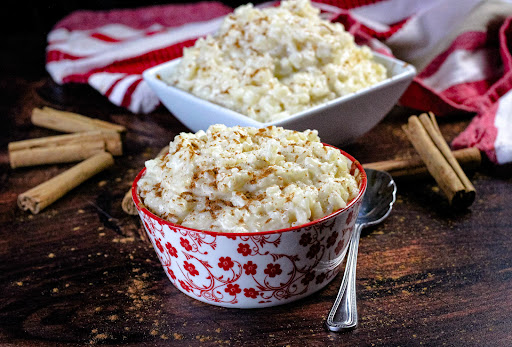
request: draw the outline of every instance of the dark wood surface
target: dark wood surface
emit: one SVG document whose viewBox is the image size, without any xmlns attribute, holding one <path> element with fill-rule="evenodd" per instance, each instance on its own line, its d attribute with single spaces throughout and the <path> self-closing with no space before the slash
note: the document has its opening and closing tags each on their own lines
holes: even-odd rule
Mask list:
<svg viewBox="0 0 512 347">
<path fill-rule="evenodd" d="M 430 180 L 398 182 L 398 199 L 390 217 L 378 227 L 364 231 L 360 246 L 357 280 L 360 326 L 352 332 L 339 334 L 326 331 L 323 323 L 342 279 L 340 274 L 322 291 L 298 302 L 280 307 L 251 310 L 228 309 L 207 305 L 181 294 L 167 279 L 153 250 L 137 238 L 139 223 L 136 217 L 124 215 L 120 205 L 121 199 L 145 161 L 153 156 L 177 134 L 188 130 L 162 108 L 149 115 L 135 115 L 113 106 L 87 86 L 56 86 L 47 75 L 38 52 L 32 58 L 25 53 L 45 47 L 38 38 L 28 37 L 18 52 L 2 58 L 0 111 L 3 123 L 0 129 L 0 343 L 29 346 L 103 344 L 115 345 L 262 346 L 381 346 L 511 346 L 512 337 L 512 183 L 510 167 L 494 167 L 486 162 L 472 177 L 478 196 L 468 211 L 453 211 Z M 31 108 L 49 106 L 81 113 L 125 125 L 128 130 L 125 140 L 125 156 L 116 158 L 115 166 L 84 183 L 38 215 L 20 211 L 16 205 L 17 195 L 65 170 L 70 164 L 11 170 L 8 165 L 7 142 L 57 134 L 30 124 Z M 414 152 L 399 127 L 412 111 L 396 108 L 372 131 L 344 149 L 364 163 L 408 156 Z M 469 124 L 470 116 L 456 115 L 439 121 L 446 139 L 450 140 Z M 15 34 L 6 41 L 14 48 L 20 44 Z"/>
</svg>

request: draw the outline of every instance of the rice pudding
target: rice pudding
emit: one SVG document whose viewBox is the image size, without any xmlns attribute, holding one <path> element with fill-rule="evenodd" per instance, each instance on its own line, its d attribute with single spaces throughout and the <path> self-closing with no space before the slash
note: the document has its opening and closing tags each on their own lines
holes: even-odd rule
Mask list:
<svg viewBox="0 0 512 347">
<path fill-rule="evenodd" d="M 171 222 L 195 229 L 228 232 L 251 232 L 275 230 L 301 225 L 325 216 L 346 206 L 359 192 L 359 182 L 350 172 L 352 162 L 337 149 L 322 144 L 315 130 L 300 132 L 273 126 L 261 129 L 249 127 L 228 127 L 216 124 L 211 126 L 208 130 L 195 133 L 180 133 L 170 144 L 168 154 L 146 162 L 146 172 L 138 183 L 138 192 L 143 202 L 153 213 Z"/>
</svg>

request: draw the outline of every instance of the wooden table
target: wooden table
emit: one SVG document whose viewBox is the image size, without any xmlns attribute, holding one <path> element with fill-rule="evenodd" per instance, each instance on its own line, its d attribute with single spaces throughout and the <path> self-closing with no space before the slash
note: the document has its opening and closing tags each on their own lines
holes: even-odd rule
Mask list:
<svg viewBox="0 0 512 347">
<path fill-rule="evenodd" d="M 11 69 L 2 69 L 0 110 L 2 115 L 0 166 L 0 343 L 32 346 L 60 344 L 162 345 L 305 346 L 375 345 L 406 346 L 510 346 L 512 341 L 512 183 L 510 167 L 497 168 L 485 163 L 472 177 L 479 196 L 469 211 L 457 212 L 450 209 L 432 181 L 398 182 L 398 199 L 389 218 L 377 227 L 364 231 L 360 246 L 357 280 L 360 325 L 355 331 L 342 334 L 327 332 L 323 323 L 337 292 L 341 274 L 322 291 L 298 302 L 280 307 L 250 310 L 228 309 L 207 305 L 181 294 L 167 279 L 152 248 L 138 239 L 139 220 L 121 211 L 120 201 L 146 160 L 152 157 L 178 133 L 188 130 L 163 108 L 149 115 L 134 115 L 111 104 L 87 86 L 57 86 L 47 76 L 40 61 L 23 55 L 32 47 L 39 49 L 42 43 L 34 39 L 20 52 L 20 62 L 9 59 Z M 10 170 L 5 146 L 11 141 L 57 134 L 30 124 L 31 108 L 48 106 L 77 112 L 127 126 L 124 156 L 116 158 L 114 167 L 87 181 L 38 215 L 20 211 L 16 205 L 17 195 L 61 172 L 72 165 L 58 165 Z M 408 156 L 414 152 L 400 129 L 410 111 L 398 108 L 368 134 L 344 149 L 364 163 Z M 470 118 L 460 115 L 440 120 L 442 130 L 448 141 L 466 127 Z"/>
</svg>

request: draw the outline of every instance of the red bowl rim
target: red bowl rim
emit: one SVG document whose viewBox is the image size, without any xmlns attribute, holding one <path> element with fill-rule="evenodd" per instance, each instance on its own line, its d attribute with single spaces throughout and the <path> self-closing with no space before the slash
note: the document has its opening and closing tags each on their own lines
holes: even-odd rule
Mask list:
<svg viewBox="0 0 512 347">
<path fill-rule="evenodd" d="M 223 232 L 195 229 L 170 222 L 161 218 L 150 211 L 142 204 L 137 193 L 137 183 L 146 171 L 145 167 L 139 172 L 134 181 L 131 189 L 132 197 L 137 209 L 152 218 L 160 222 L 160 224 L 165 224 L 173 228 L 185 229 L 185 230 L 203 233 L 215 236 L 221 235 L 224 236 L 242 236 L 265 235 L 281 233 L 292 231 L 318 224 L 334 217 L 349 209 L 361 199 L 365 192 L 367 184 L 367 176 L 361 164 L 354 157 L 342 150 L 332 145 L 324 144 L 325 145 L 337 149 L 354 164 L 361 174 L 361 182 L 358 195 L 347 204 L 347 206 L 321 218 L 307 223 L 292 227 L 282 229 L 256 232 Z"/>
</svg>

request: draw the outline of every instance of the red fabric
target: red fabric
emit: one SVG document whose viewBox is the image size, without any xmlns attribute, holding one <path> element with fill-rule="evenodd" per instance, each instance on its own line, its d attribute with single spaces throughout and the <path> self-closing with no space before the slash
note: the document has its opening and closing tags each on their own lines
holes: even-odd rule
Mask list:
<svg viewBox="0 0 512 347">
<path fill-rule="evenodd" d="M 219 2 L 211 1 L 197 2 L 199 3 L 183 4 L 159 5 L 133 9 L 120 9 L 105 11 L 90 11 L 82 10 L 74 12 L 60 21 L 55 25 L 54 29 L 63 28 L 71 31 L 78 30 L 91 30 L 106 25 L 114 23 L 122 24 L 137 29 L 145 29 L 155 24 L 159 24 L 165 27 L 177 27 L 185 24 L 209 19 L 229 13 L 233 10 Z"/>
<path fill-rule="evenodd" d="M 483 150 L 496 163 L 512 162 L 512 116 L 508 118 L 507 112 L 512 114 L 512 93 L 508 94 L 512 89 L 511 25 L 512 7 L 495 17 L 489 16 L 489 22 L 470 30 L 456 32 L 456 22 L 483 8 L 486 3 L 475 0 L 442 0 L 433 2 L 408 0 L 319 0 L 316 5 L 321 8 L 326 17 L 343 24 L 348 32 L 354 35 L 356 43 L 366 45 L 378 52 L 395 55 L 401 59 L 424 55 L 430 50 L 436 51 L 436 43 L 442 41 L 440 33 L 452 38 L 448 46 L 426 63 L 400 100 L 403 105 L 420 110 L 431 111 L 440 116 L 463 112 L 477 115 L 469 127 L 454 140 L 453 146 L 457 148 L 475 146 Z M 224 16 L 233 10 L 218 2 L 200 2 L 195 4 L 154 6 L 136 9 L 104 11 L 78 11 L 60 21 L 48 36 L 47 68 L 51 76 L 59 83 L 88 83 L 114 103 L 135 112 L 151 112 L 158 104 L 158 100 L 140 77 L 145 69 L 180 56 L 184 47 L 192 46 L 197 38 L 214 32 Z M 275 6 L 276 1 L 264 5 Z"/>
<path fill-rule="evenodd" d="M 493 162 L 497 162 L 494 144 L 497 134 L 497 130 L 494 126 L 494 120 L 498 106 L 497 102 L 489 108 L 486 112 L 476 116 L 466 130 L 466 135 L 457 137 L 453 142 L 452 145 L 455 149 L 460 149 L 470 147 L 477 147 L 486 153 L 487 157 Z"/>
</svg>

